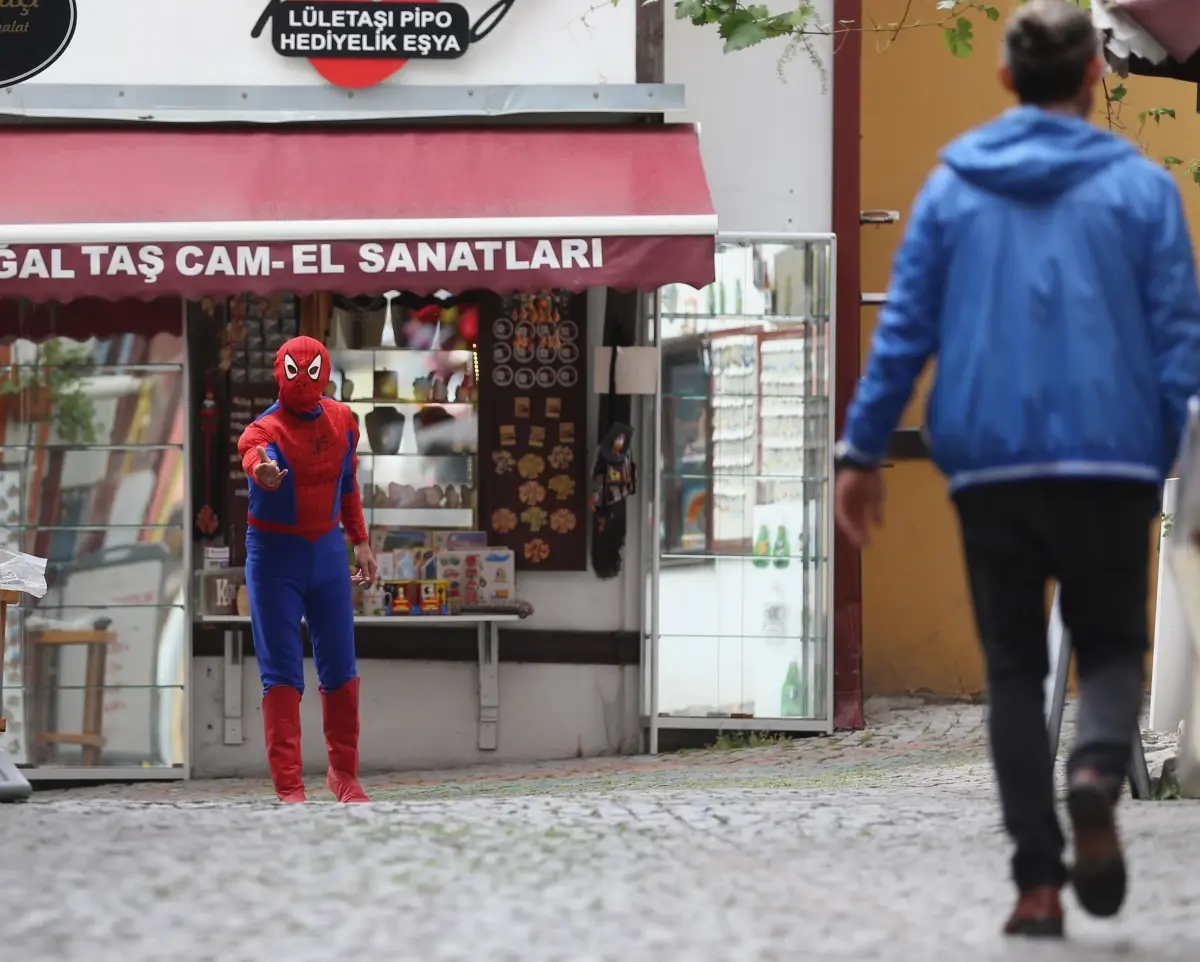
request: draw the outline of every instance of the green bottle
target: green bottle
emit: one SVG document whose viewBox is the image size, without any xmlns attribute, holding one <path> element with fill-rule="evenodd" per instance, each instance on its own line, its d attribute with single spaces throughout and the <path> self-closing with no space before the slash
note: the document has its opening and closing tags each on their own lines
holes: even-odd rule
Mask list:
<svg viewBox="0 0 1200 962">
<path fill-rule="evenodd" d="M 783 569 L 788 567 L 790 563 L 790 550 L 788 542 L 786 527 L 783 525 L 779 525 L 772 552 L 773 556 L 773 563 L 776 568 Z"/>
<path fill-rule="evenodd" d="M 756 567 L 765 568 L 770 565 L 771 544 L 768 527 L 764 524 L 760 528 L 754 544 L 753 554 L 754 553 L 753 563 Z"/>
<path fill-rule="evenodd" d="M 794 660 L 789 663 L 787 674 L 781 691 L 781 717 L 798 717 L 804 715 L 804 709 L 802 701 L 800 670 L 798 662 Z"/>
</svg>

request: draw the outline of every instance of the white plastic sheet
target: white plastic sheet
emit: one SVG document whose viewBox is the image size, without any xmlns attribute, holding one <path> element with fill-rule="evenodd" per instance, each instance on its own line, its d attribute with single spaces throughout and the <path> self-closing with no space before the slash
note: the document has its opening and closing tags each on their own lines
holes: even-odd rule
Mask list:
<svg viewBox="0 0 1200 962">
<path fill-rule="evenodd" d="M 1171 520 L 1171 537 L 1167 540 L 1170 564 L 1175 574 L 1178 588 L 1178 597 L 1183 609 L 1191 643 L 1200 665 L 1200 399 L 1192 398 L 1189 404 L 1188 419 L 1179 458 L 1180 478 L 1175 512 Z M 1200 672 L 1193 672 L 1181 734 L 1176 769 L 1180 792 L 1186 797 L 1200 797 Z"/>
<path fill-rule="evenodd" d="M 27 554 L 0 548 L 0 590 L 19 591 L 41 599 L 48 591 L 45 573 L 47 560 Z"/>
</svg>

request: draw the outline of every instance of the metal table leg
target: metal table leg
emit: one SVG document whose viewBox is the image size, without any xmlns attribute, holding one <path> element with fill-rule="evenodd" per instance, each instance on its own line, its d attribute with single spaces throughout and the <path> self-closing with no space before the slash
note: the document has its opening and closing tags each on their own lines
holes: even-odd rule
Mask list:
<svg viewBox="0 0 1200 962">
<path fill-rule="evenodd" d="M 0 802 L 12 802 L 24 800 L 32 793 L 32 788 L 6 751 L 0 750 Z"/>
<path fill-rule="evenodd" d="M 1048 681 L 1047 723 L 1052 755 L 1057 756 L 1061 735 L 1061 727 L 1068 687 L 1071 661 L 1073 652 L 1069 634 L 1062 622 L 1059 610 L 1059 595 L 1056 589 L 1048 634 L 1048 645 L 1051 669 Z M 1130 783 L 1132 798 L 1139 800 L 1151 800 L 1150 779 L 1140 729 L 1135 725 L 1130 760 L 1127 775 Z"/>
<path fill-rule="evenodd" d="M 32 792 L 32 787 L 6 751 L 0 749 L 0 802 L 9 802 L 25 800 Z M 5 647 L 7 628 L 7 605 L 19 602 L 19 594 L 11 591 L 0 592 L 0 733 L 5 730 L 3 711 L 3 683 L 5 667 Z"/>
<path fill-rule="evenodd" d="M 498 667 L 499 629 L 497 622 L 479 621 L 477 627 L 478 643 L 479 707 L 478 747 L 483 750 L 496 750 L 498 743 L 498 724 L 499 702 Z"/>
<path fill-rule="evenodd" d="M 223 744 L 228 745 L 240 745 L 244 743 L 243 712 L 243 653 L 244 635 L 240 629 L 232 628 L 224 631 L 223 692 Z"/>
</svg>

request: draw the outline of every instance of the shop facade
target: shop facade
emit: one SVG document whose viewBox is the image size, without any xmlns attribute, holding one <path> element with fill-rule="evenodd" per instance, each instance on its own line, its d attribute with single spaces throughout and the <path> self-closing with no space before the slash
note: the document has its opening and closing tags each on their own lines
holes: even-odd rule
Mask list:
<svg viewBox="0 0 1200 962">
<path fill-rule="evenodd" d="M 263 772 L 258 678 L 238 588 L 245 519 L 244 482 L 229 455 L 242 426 L 274 398 L 269 361 L 281 340 L 299 332 L 322 338 L 334 360 L 334 395 L 362 419 L 359 473 L 371 533 L 392 581 L 459 583 L 447 554 L 481 552 L 491 587 L 512 579 L 516 589 L 460 598 L 423 614 L 383 614 L 388 602 L 366 592 L 356 630 L 363 685 L 362 761 L 365 770 L 638 751 L 660 714 L 690 719 L 785 719 L 784 727 L 829 730 L 832 698 L 827 476 L 834 250 L 828 227 L 720 239 L 695 125 L 663 121 L 684 103 L 682 85 L 662 82 L 662 34 L 640 4 L 552 15 L 535 4 L 272 3 L 250 17 L 239 3 L 125 1 L 105 21 L 79 22 L 55 62 L 2 93 L 4 153 L 23 180 L 0 204 L 0 319 L 9 374 L 3 394 L 10 545 L 49 558 L 51 593 L 11 616 L 5 681 L 6 749 L 34 778 L 214 776 Z M 758 558 L 750 526 L 773 528 L 770 569 L 806 599 L 776 633 L 794 650 L 759 694 L 662 700 L 677 674 L 662 639 L 692 631 L 662 626 L 663 569 L 688 536 L 693 564 L 710 571 Z M 688 502 L 687 472 L 657 456 L 692 388 L 675 398 L 659 373 L 658 353 L 711 366 L 750 334 L 766 363 L 751 392 L 789 410 L 800 467 L 762 459 L 708 462 Z M 624 539 L 598 532 L 587 502 L 596 445 L 613 422 L 633 425 L 641 489 L 623 505 Z M 726 504 L 718 516 L 682 532 L 676 509 L 688 503 Z M 306 761 L 323 765 L 315 700 L 305 699 Z M 708 414 L 702 445 L 715 450 L 734 426 Z M 801 502 L 797 517 L 766 518 L 757 503 Z M 742 626 L 718 631 L 743 649 L 763 632 Z M 740 507 L 725 503 L 729 485 L 742 486 Z"/>
</svg>

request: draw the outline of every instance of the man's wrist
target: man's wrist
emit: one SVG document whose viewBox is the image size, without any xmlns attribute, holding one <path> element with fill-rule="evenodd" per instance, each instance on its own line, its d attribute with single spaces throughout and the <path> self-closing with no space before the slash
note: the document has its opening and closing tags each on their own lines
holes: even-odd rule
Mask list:
<svg viewBox="0 0 1200 962">
<path fill-rule="evenodd" d="M 856 448 L 844 439 L 837 442 L 834 448 L 834 454 L 833 461 L 835 470 L 846 469 L 862 471 L 872 471 L 879 467 L 878 461 L 872 459 L 862 451 Z"/>
</svg>

